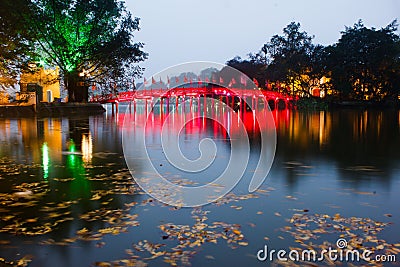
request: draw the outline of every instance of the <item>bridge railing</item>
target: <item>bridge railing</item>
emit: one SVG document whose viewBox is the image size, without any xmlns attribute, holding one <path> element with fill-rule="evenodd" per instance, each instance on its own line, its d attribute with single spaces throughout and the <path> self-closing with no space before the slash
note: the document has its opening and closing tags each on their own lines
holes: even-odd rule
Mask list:
<svg viewBox="0 0 400 267">
<path fill-rule="evenodd" d="M 166 97 L 187 96 L 191 96 L 198 97 L 204 95 L 213 94 L 223 96 L 227 96 L 250 97 L 248 96 L 260 97 L 264 96 L 268 99 L 276 100 L 281 99 L 285 101 L 295 100 L 295 98 L 278 92 L 272 91 L 249 89 L 237 89 L 218 87 L 213 88 L 205 87 L 193 88 L 175 88 L 170 90 L 166 89 L 151 89 L 131 91 L 125 92 L 121 92 L 116 95 L 115 94 L 97 95 L 93 96 L 90 100 L 90 102 L 110 103 L 111 102 L 127 102 L 131 101 L 135 99 L 146 99 L 154 97 Z"/>
</svg>

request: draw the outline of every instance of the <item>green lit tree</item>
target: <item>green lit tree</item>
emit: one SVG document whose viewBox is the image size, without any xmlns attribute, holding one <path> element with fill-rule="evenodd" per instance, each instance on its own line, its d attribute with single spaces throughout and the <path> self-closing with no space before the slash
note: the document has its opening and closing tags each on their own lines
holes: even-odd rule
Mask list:
<svg viewBox="0 0 400 267">
<path fill-rule="evenodd" d="M 128 78 L 132 81 L 135 76 L 140 75 L 142 69 L 136 64 L 146 59 L 147 54 L 142 51 L 143 43 L 133 41 L 133 33 L 139 29 L 139 19 L 133 17 L 126 9 L 124 1 L 113 0 L 26 0 L 30 7 L 28 12 L 21 12 L 16 9 L 11 9 L 10 13 L 16 13 L 21 23 L 26 27 L 30 37 L 30 48 L 42 57 L 35 60 L 51 66 L 58 66 L 67 89 L 70 102 L 84 102 L 88 100 L 88 89 L 90 82 L 103 82 L 110 80 L 115 82 L 126 80 L 127 72 L 134 77 Z M 15 0 L 2 0 L 12 4 Z"/>
</svg>

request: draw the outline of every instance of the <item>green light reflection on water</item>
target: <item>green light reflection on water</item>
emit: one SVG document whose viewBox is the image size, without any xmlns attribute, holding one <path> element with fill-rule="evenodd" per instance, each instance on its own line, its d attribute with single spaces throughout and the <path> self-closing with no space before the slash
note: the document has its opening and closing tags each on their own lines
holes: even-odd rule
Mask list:
<svg viewBox="0 0 400 267">
<path fill-rule="evenodd" d="M 70 196 L 73 198 L 81 198 L 79 197 L 89 198 L 91 195 L 91 189 L 89 180 L 86 179 L 86 171 L 83 160 L 82 161 L 82 156 L 77 154 L 75 142 L 71 138 L 70 142 L 69 149 L 70 154 L 67 155 L 66 166 L 68 171 L 74 179 L 70 185 Z"/>
<path fill-rule="evenodd" d="M 47 180 L 49 176 L 49 167 L 50 163 L 49 150 L 47 143 L 45 141 L 42 146 L 42 162 L 44 174 L 44 179 Z"/>
</svg>

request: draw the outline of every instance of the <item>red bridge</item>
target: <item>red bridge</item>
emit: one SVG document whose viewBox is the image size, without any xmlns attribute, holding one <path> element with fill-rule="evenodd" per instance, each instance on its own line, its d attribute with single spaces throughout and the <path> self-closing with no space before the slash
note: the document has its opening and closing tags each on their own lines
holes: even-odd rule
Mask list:
<svg viewBox="0 0 400 267">
<path fill-rule="evenodd" d="M 295 98 L 277 92 L 264 90 L 235 88 L 213 87 L 192 87 L 190 88 L 157 89 L 150 89 L 122 92 L 115 94 L 99 95 L 93 96 L 90 100 L 90 102 L 96 102 L 104 104 L 109 103 L 116 104 L 122 102 L 136 102 L 136 100 L 152 100 L 155 98 L 168 99 L 173 98 L 177 99 L 181 97 L 185 98 L 213 97 L 225 98 L 226 103 L 230 103 L 236 101 L 235 99 L 239 98 L 242 100 L 250 98 L 255 99 L 253 100 L 262 98 L 266 100 L 271 108 L 272 109 L 283 109 L 293 107 Z"/>
</svg>

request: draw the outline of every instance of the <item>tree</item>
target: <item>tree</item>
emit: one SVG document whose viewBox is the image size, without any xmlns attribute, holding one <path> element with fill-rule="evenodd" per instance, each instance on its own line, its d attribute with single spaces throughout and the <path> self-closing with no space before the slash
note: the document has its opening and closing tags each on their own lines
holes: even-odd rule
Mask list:
<svg viewBox="0 0 400 267">
<path fill-rule="evenodd" d="M 255 57 L 251 54 L 249 54 L 250 59 L 246 60 L 239 57 L 235 57 L 227 62 L 227 65 L 236 69 L 242 72 L 247 75 L 251 80 L 256 79 L 260 85 L 264 85 L 265 83 L 265 78 L 264 74 L 265 72 L 266 64 L 257 60 L 255 60 Z M 238 82 L 242 79 L 239 77 L 228 77 L 229 79 L 234 78 Z"/>
<path fill-rule="evenodd" d="M 123 1 L 113 0 L 30 0 L 30 11 L 22 13 L 18 10 L 11 10 L 11 12 L 20 14 L 21 22 L 29 26 L 29 33 L 32 37 L 33 49 L 41 58 L 35 59 L 48 65 L 55 65 L 60 68 L 63 80 L 68 92 L 69 102 L 84 102 L 88 100 L 88 88 L 90 82 L 104 82 L 108 79 L 115 81 L 124 80 L 125 70 L 134 66 L 133 76 L 140 75 L 142 69 L 135 64 L 147 58 L 147 54 L 142 51 L 143 43 L 133 43 L 133 32 L 139 29 L 139 19 L 132 17 L 131 13 L 127 11 Z M 130 77 L 131 81 L 135 77 Z"/>
<path fill-rule="evenodd" d="M 274 83 L 276 88 L 283 84 L 291 88 L 292 94 L 299 93 L 310 95 L 310 88 L 320 86 L 319 81 L 326 71 L 323 64 L 323 60 L 325 53 L 324 47 L 320 45 L 314 45 L 312 42 L 313 37 L 309 36 L 305 31 L 300 31 L 300 23 L 291 22 L 283 30 L 283 35 L 274 35 L 269 42 L 263 45 L 259 52 L 255 54 L 249 53 L 249 60 L 243 60 L 239 57 L 235 57 L 227 62 L 228 65 L 237 69 L 245 73 L 251 78 L 255 78 L 262 87 L 270 82 Z"/>
<path fill-rule="evenodd" d="M 282 82 L 290 86 L 293 94 L 297 91 L 308 93 L 311 85 L 315 83 L 315 78 L 311 75 L 315 73 L 315 66 L 311 63 L 319 61 L 314 58 L 319 55 L 322 46 L 316 46 L 312 44 L 313 37 L 309 36 L 305 31 L 300 31 L 300 23 L 292 22 L 283 29 L 283 35 L 274 35 L 269 42 L 264 45 L 259 53 L 260 57 L 262 60 L 271 62 L 266 70 L 266 75 L 269 79 Z"/>
<path fill-rule="evenodd" d="M 386 27 L 379 30 L 366 28 L 361 20 L 352 27 L 346 27 L 346 29 L 337 43 L 327 48 L 328 59 L 327 62 L 328 67 L 331 71 L 332 84 L 339 92 L 342 99 L 367 100 L 379 101 L 390 98 L 396 98 L 399 92 L 400 76 L 400 40 L 396 32 L 398 24 L 396 20 L 391 23 Z"/>
<path fill-rule="evenodd" d="M 30 48 L 30 42 L 32 37 L 27 28 L 20 18 L 22 13 L 28 13 L 31 5 L 28 1 L 22 0 L 4 0 L 0 2 L 0 87 L 7 87 L 15 84 L 21 69 L 26 69 L 28 61 L 34 55 Z"/>
<path fill-rule="evenodd" d="M 260 84 L 266 84 L 272 81 L 278 89 L 281 84 L 285 84 L 286 88 L 290 87 L 292 94 L 299 93 L 310 95 L 310 88 L 319 86 L 319 82 L 325 70 L 321 65 L 324 52 L 324 47 L 320 45 L 314 45 L 312 42 L 313 37 L 309 36 L 305 31 L 300 31 L 300 23 L 291 22 L 283 30 L 283 35 L 274 35 L 269 42 L 263 45 L 259 52 L 255 54 L 249 54 L 250 60 L 246 61 L 235 58 L 227 62 L 232 66 L 239 69 L 244 68 L 254 75 L 249 77 L 255 77 Z"/>
</svg>

